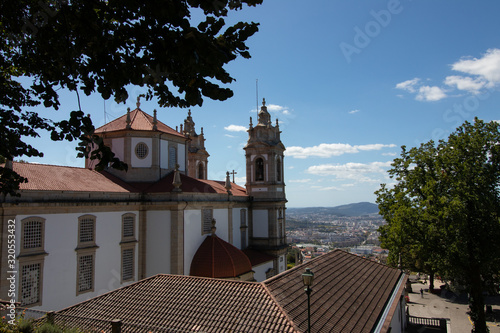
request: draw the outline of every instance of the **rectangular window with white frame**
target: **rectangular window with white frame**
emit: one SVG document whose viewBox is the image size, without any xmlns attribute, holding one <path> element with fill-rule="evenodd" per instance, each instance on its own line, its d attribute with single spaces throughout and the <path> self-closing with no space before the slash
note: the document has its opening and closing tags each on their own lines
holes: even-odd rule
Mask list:
<svg viewBox="0 0 500 333">
<path fill-rule="evenodd" d="M 136 214 L 131 213 L 127 213 L 122 215 L 122 235 L 120 244 L 121 248 L 121 283 L 126 282 L 135 281 L 135 273 L 136 269 L 135 264 L 135 250 L 137 242 L 135 229 L 136 223 Z"/>
<path fill-rule="evenodd" d="M 42 296 L 43 276 L 43 259 L 41 260 L 32 260 L 28 261 L 20 262 L 20 273 L 19 294 L 19 298 L 22 306 L 37 306 L 41 305 Z"/>
<path fill-rule="evenodd" d="M 76 295 L 94 291 L 95 277 L 95 263 L 96 251 L 98 247 L 96 244 L 96 216 L 87 214 L 79 217 L 78 220 L 78 239 L 76 251 L 77 264 Z"/>
</svg>

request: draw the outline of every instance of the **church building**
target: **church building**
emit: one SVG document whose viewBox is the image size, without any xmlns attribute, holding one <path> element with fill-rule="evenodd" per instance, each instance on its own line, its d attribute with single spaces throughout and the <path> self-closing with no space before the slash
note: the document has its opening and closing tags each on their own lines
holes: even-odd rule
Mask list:
<svg viewBox="0 0 500 333">
<path fill-rule="evenodd" d="M 21 306 L 44 310 L 58 310 L 134 282 L 159 274 L 187 275 L 245 281 L 262 281 L 286 270 L 286 202 L 284 176 L 284 146 L 281 141 L 278 121 L 273 125 L 264 100 L 255 125 L 250 121 L 248 142 L 244 148 L 246 161 L 246 187 L 231 182 L 228 171 L 225 179 L 207 180 L 209 158 L 202 127 L 198 134 L 190 111 L 180 128 L 173 128 L 159 121 L 155 109 L 152 115 L 141 110 L 139 100 L 135 109 L 95 130 L 118 158 L 128 164 L 128 171 L 110 169 L 100 172 L 94 170 L 95 161 L 86 160 L 84 168 L 7 161 L 6 166 L 30 181 L 21 185 L 18 197 L 6 196 L 0 197 L 1 231 L 0 300 L 10 300 L 13 292 Z M 13 285 L 8 279 L 12 274 L 17 278 Z M 15 246 L 8 246 L 11 238 L 15 238 Z"/>
</svg>

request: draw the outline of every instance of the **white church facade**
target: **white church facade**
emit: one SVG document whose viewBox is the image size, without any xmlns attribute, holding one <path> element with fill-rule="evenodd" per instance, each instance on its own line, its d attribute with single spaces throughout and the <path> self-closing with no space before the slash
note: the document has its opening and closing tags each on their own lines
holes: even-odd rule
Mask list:
<svg viewBox="0 0 500 333">
<path fill-rule="evenodd" d="M 178 131 L 157 120 L 156 111 L 151 115 L 141 110 L 139 102 L 136 109 L 99 128 L 95 131 L 119 158 L 128 164 L 128 172 L 110 169 L 100 172 L 94 170 L 92 160 L 86 160 L 85 168 L 11 162 L 5 164 L 30 181 L 21 185 L 18 197 L 1 197 L 1 263 L 0 300 L 14 299 L 23 306 L 46 310 L 58 310 L 134 282 L 160 273 L 198 276 L 251 281 L 261 281 L 286 270 L 286 262 L 284 156 L 285 148 L 281 141 L 278 121 L 273 125 L 264 102 L 255 125 L 250 121 L 248 142 L 244 149 L 246 158 L 246 185 L 242 187 L 230 182 L 228 172 L 225 180 L 207 180 L 208 158 L 203 130 L 198 134 L 190 113 Z M 10 276 L 15 276 L 15 283 L 11 283 Z"/>
</svg>

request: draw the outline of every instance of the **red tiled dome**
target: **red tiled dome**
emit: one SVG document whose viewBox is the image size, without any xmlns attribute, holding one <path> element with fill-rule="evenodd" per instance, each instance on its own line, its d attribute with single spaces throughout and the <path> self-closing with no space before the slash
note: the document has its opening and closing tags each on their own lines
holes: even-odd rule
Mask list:
<svg viewBox="0 0 500 333">
<path fill-rule="evenodd" d="M 200 246 L 194 256 L 191 264 L 190 275 L 215 278 L 232 278 L 237 277 L 252 270 L 252 266 L 250 260 L 242 251 L 214 235 L 208 235 Z"/>
</svg>

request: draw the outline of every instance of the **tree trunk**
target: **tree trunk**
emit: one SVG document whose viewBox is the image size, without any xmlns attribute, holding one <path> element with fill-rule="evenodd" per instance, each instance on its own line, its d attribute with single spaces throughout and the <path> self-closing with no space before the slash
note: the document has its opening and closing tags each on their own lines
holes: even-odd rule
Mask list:
<svg viewBox="0 0 500 333">
<path fill-rule="evenodd" d="M 434 271 L 431 270 L 429 276 L 429 290 L 431 293 L 434 289 Z"/>
<path fill-rule="evenodd" d="M 473 323 L 474 327 L 472 332 L 477 333 L 488 333 L 489 331 L 486 324 L 486 318 L 485 314 L 484 305 L 483 291 L 481 277 L 478 270 L 477 272 L 472 272 L 471 281 L 469 301 L 470 313 L 470 317 Z"/>
</svg>

